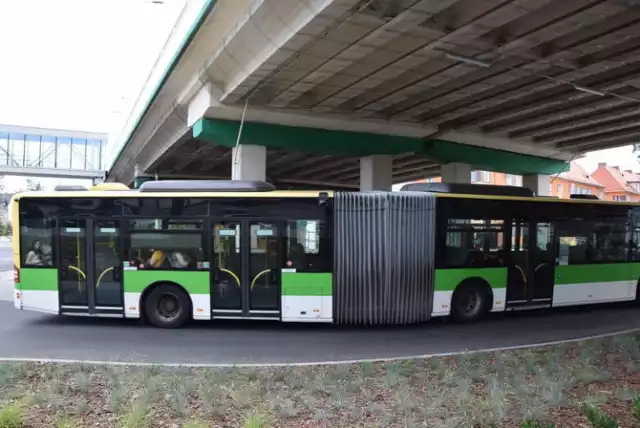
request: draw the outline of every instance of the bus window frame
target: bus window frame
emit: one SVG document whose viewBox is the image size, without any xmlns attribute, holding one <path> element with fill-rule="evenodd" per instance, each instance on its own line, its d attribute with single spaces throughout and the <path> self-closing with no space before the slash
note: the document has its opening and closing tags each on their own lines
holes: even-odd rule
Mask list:
<svg viewBox="0 0 640 428">
<path fill-rule="evenodd" d="M 172 234 L 181 234 L 200 235 L 202 247 L 202 262 L 210 261 L 210 248 L 208 248 L 208 240 L 206 231 L 211 223 L 211 219 L 206 217 L 152 217 L 154 218 L 136 216 L 138 217 L 122 217 L 124 242 L 123 251 L 124 261 L 130 262 L 135 258 L 130 254 L 131 248 L 131 240 L 132 234 L 148 234 L 159 233 L 171 235 Z M 137 220 L 160 220 L 164 226 L 164 221 L 195 221 L 200 222 L 202 226 L 200 229 L 137 229 L 133 228 L 131 223 Z M 187 272 L 204 271 L 209 271 L 209 268 L 202 267 L 198 268 L 196 264 L 196 267 L 175 268 L 173 267 L 151 267 L 145 268 L 142 270 L 161 271 L 183 271 Z M 147 261 L 141 260 L 142 265 Z"/>
<path fill-rule="evenodd" d="M 196 198 L 188 196 L 160 197 L 152 195 L 120 197 L 107 194 L 99 196 L 79 196 L 68 197 L 34 198 L 24 197 L 19 200 L 18 232 L 25 218 L 24 204 L 33 204 L 38 208 L 43 205 L 51 204 L 50 211 L 53 254 L 53 262 L 49 268 L 59 268 L 58 258 L 55 254 L 58 246 L 59 234 L 58 225 L 60 218 L 73 219 L 119 220 L 121 227 L 121 251 L 122 260 L 129 260 L 130 244 L 130 233 L 146 233 L 148 231 L 131 229 L 131 220 L 152 219 L 176 221 L 202 221 L 202 229 L 198 231 L 187 229 L 176 229 L 176 233 L 201 233 L 203 246 L 203 257 L 207 260 L 211 260 L 212 248 L 212 237 L 207 232 L 215 219 L 235 220 L 254 219 L 262 219 L 266 221 L 282 222 L 286 228 L 286 222 L 304 219 L 318 220 L 325 222 L 325 235 L 320 238 L 331 251 L 325 258 L 325 271 L 331 272 L 333 267 L 333 220 L 331 199 L 324 205 L 318 204 L 318 196 L 304 196 L 284 197 L 280 196 L 252 197 L 239 196 L 230 198 L 213 196 Z M 183 205 L 191 199 L 207 203 L 206 215 L 172 215 L 168 212 L 156 212 L 151 215 L 140 215 L 133 208 L 142 206 L 141 199 L 171 199 L 183 201 Z M 113 209 L 94 216 L 92 211 L 72 212 L 67 209 L 67 202 L 72 200 L 85 204 L 100 205 L 99 200 L 111 200 Z M 171 229 L 163 229 L 161 233 L 172 233 Z M 234 207 L 239 208 L 237 215 L 233 213 Z M 21 252 L 24 240 L 20 238 Z M 32 266 L 36 268 L 47 268 L 47 266 Z M 223 211 L 225 216 L 215 215 Z M 213 207 L 224 207 L 221 211 Z"/>
<path fill-rule="evenodd" d="M 555 228 L 554 243 L 557 267 L 559 252 L 559 226 L 562 221 L 570 221 L 574 222 L 579 219 L 586 221 L 595 222 L 604 218 L 614 218 L 635 215 L 638 220 L 637 227 L 640 233 L 640 207 L 597 202 L 547 201 L 533 200 L 505 199 L 467 198 L 443 197 L 436 200 L 436 269 L 450 269 L 443 260 L 446 243 L 447 222 L 449 218 L 458 219 L 470 218 L 477 219 L 505 219 L 505 241 L 504 249 L 509 255 L 511 251 L 511 231 L 514 221 L 520 220 L 528 223 L 537 222 L 548 222 Z M 610 261 L 595 261 L 585 264 L 603 264 L 626 263 L 632 261 L 632 252 L 633 232 L 629 241 L 626 260 Z M 628 232 L 632 232 L 633 223 L 630 218 L 627 224 Z"/>
</svg>

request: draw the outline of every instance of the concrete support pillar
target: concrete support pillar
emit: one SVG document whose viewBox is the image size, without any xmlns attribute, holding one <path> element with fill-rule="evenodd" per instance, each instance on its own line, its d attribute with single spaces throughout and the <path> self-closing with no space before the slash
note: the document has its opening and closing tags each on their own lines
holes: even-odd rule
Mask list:
<svg viewBox="0 0 640 428">
<path fill-rule="evenodd" d="M 371 156 L 360 158 L 360 191 L 391 191 L 392 185 L 392 171 L 393 167 L 392 162 L 392 157 L 389 155 L 371 155 Z"/>
<path fill-rule="evenodd" d="M 451 163 L 447 164 L 443 164 L 441 167 L 441 178 L 443 183 L 454 183 L 467 184 L 471 183 L 471 165 L 463 163 Z"/>
<path fill-rule="evenodd" d="M 142 169 L 139 164 L 134 164 L 134 177 L 133 181 L 131 185 L 133 189 L 138 189 L 144 182 L 149 181 L 155 179 L 149 174 L 145 173 Z M 128 183 L 123 183 L 128 185 Z"/>
<path fill-rule="evenodd" d="M 259 181 L 266 181 L 266 170 L 267 154 L 265 146 L 251 145 L 245 145 L 241 144 L 236 148 L 232 148 L 232 180 Z"/>
<path fill-rule="evenodd" d="M 523 175 L 523 187 L 528 188 L 532 190 L 536 196 L 549 196 L 549 175 L 543 174 L 535 174 L 531 175 Z"/>
</svg>

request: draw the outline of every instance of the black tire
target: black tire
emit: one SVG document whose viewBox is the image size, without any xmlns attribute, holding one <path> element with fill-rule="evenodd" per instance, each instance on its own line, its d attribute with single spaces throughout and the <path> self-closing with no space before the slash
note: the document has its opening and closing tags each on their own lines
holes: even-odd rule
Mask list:
<svg viewBox="0 0 640 428">
<path fill-rule="evenodd" d="M 175 285 L 167 284 L 163 284 L 154 288 L 146 297 L 144 304 L 144 308 L 147 321 L 152 325 L 156 327 L 170 329 L 182 327 L 191 317 L 191 301 L 187 293 L 181 288 Z"/>
<path fill-rule="evenodd" d="M 451 318 L 458 322 L 471 322 L 476 321 L 482 318 L 490 311 L 492 304 L 492 297 L 487 285 L 479 281 L 464 282 L 457 287 L 453 295 L 451 305 Z"/>
</svg>

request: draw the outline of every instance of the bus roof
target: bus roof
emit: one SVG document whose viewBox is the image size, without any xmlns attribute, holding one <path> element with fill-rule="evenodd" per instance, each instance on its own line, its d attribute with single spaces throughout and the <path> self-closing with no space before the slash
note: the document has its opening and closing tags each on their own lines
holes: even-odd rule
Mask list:
<svg viewBox="0 0 640 428">
<path fill-rule="evenodd" d="M 619 205 L 640 206 L 640 202 L 631 202 L 609 201 L 594 199 L 565 199 L 541 196 L 537 197 L 503 196 L 497 195 L 481 195 L 475 194 L 471 195 L 448 193 L 437 193 L 434 195 L 438 198 L 453 198 L 468 199 L 491 200 L 518 201 L 548 202 L 563 203 L 590 204 L 600 204 Z"/>
<path fill-rule="evenodd" d="M 19 193 L 14 195 L 13 200 L 17 201 L 23 197 L 34 198 L 152 198 L 274 198 L 316 198 L 323 194 L 333 198 L 335 191 L 308 191 L 281 191 L 243 192 L 153 192 L 149 193 L 132 190 L 125 191 L 87 190 L 85 191 L 39 191 Z M 434 193 L 436 198 L 452 198 L 486 200 L 521 201 L 582 204 L 600 204 L 636 206 L 640 206 L 640 202 L 630 202 L 608 201 L 593 199 L 564 199 L 549 197 L 536 197 L 466 194 L 448 193 Z"/>
<path fill-rule="evenodd" d="M 14 200 L 18 200 L 25 197 L 44 198 L 135 198 L 209 198 L 213 197 L 220 198 L 313 198 L 318 197 L 323 193 L 332 198 L 334 191 L 285 191 L 237 192 L 141 192 L 133 190 L 121 191 L 87 190 L 85 191 L 40 191 L 19 193 L 14 196 Z"/>
</svg>

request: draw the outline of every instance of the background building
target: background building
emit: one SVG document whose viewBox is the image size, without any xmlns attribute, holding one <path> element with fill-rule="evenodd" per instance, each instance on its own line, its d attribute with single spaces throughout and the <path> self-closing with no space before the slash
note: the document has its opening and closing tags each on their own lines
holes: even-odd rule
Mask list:
<svg viewBox="0 0 640 428">
<path fill-rule="evenodd" d="M 571 162 L 569 171 L 554 175 L 549 177 L 549 196 L 568 199 L 571 194 L 589 194 L 596 195 L 600 200 L 623 201 L 640 201 L 640 175 L 628 170 L 622 170 L 616 166 L 609 166 L 605 163 L 599 163 L 597 170 L 590 174 L 575 162 Z M 471 176 L 471 182 L 475 184 L 522 186 L 522 176 L 489 171 L 473 170 Z M 428 179 L 420 180 L 418 182 L 441 182 L 441 177 L 433 177 Z"/>
<path fill-rule="evenodd" d="M 90 132 L 48 129 L 7 125 L 0 125 L 0 165 L 11 167 L 32 168 L 77 169 L 86 170 L 104 170 L 103 154 L 108 135 Z"/>
<path fill-rule="evenodd" d="M 640 175 L 634 173 L 630 170 L 622 170 L 617 166 L 609 166 L 605 163 L 599 163 L 597 168 L 592 175 L 599 182 L 605 186 L 604 192 L 606 200 L 623 201 L 640 201 Z"/>
<path fill-rule="evenodd" d="M 75 184 L 90 185 L 94 178 L 103 177 L 105 172 L 104 152 L 108 136 L 103 133 L 73 130 L 54 129 L 0 124 L 0 176 L 2 180 L 1 188 L 3 192 L 14 192 L 28 188 L 28 181 L 39 184 L 47 190 L 58 184 Z"/>
<path fill-rule="evenodd" d="M 551 176 L 550 179 L 549 195 L 561 198 L 569 198 L 571 194 L 591 194 L 595 195 L 600 199 L 604 199 L 605 195 L 605 186 L 596 180 L 579 165 L 574 162 L 570 164 L 570 170 L 562 173 L 556 176 Z"/>
</svg>

